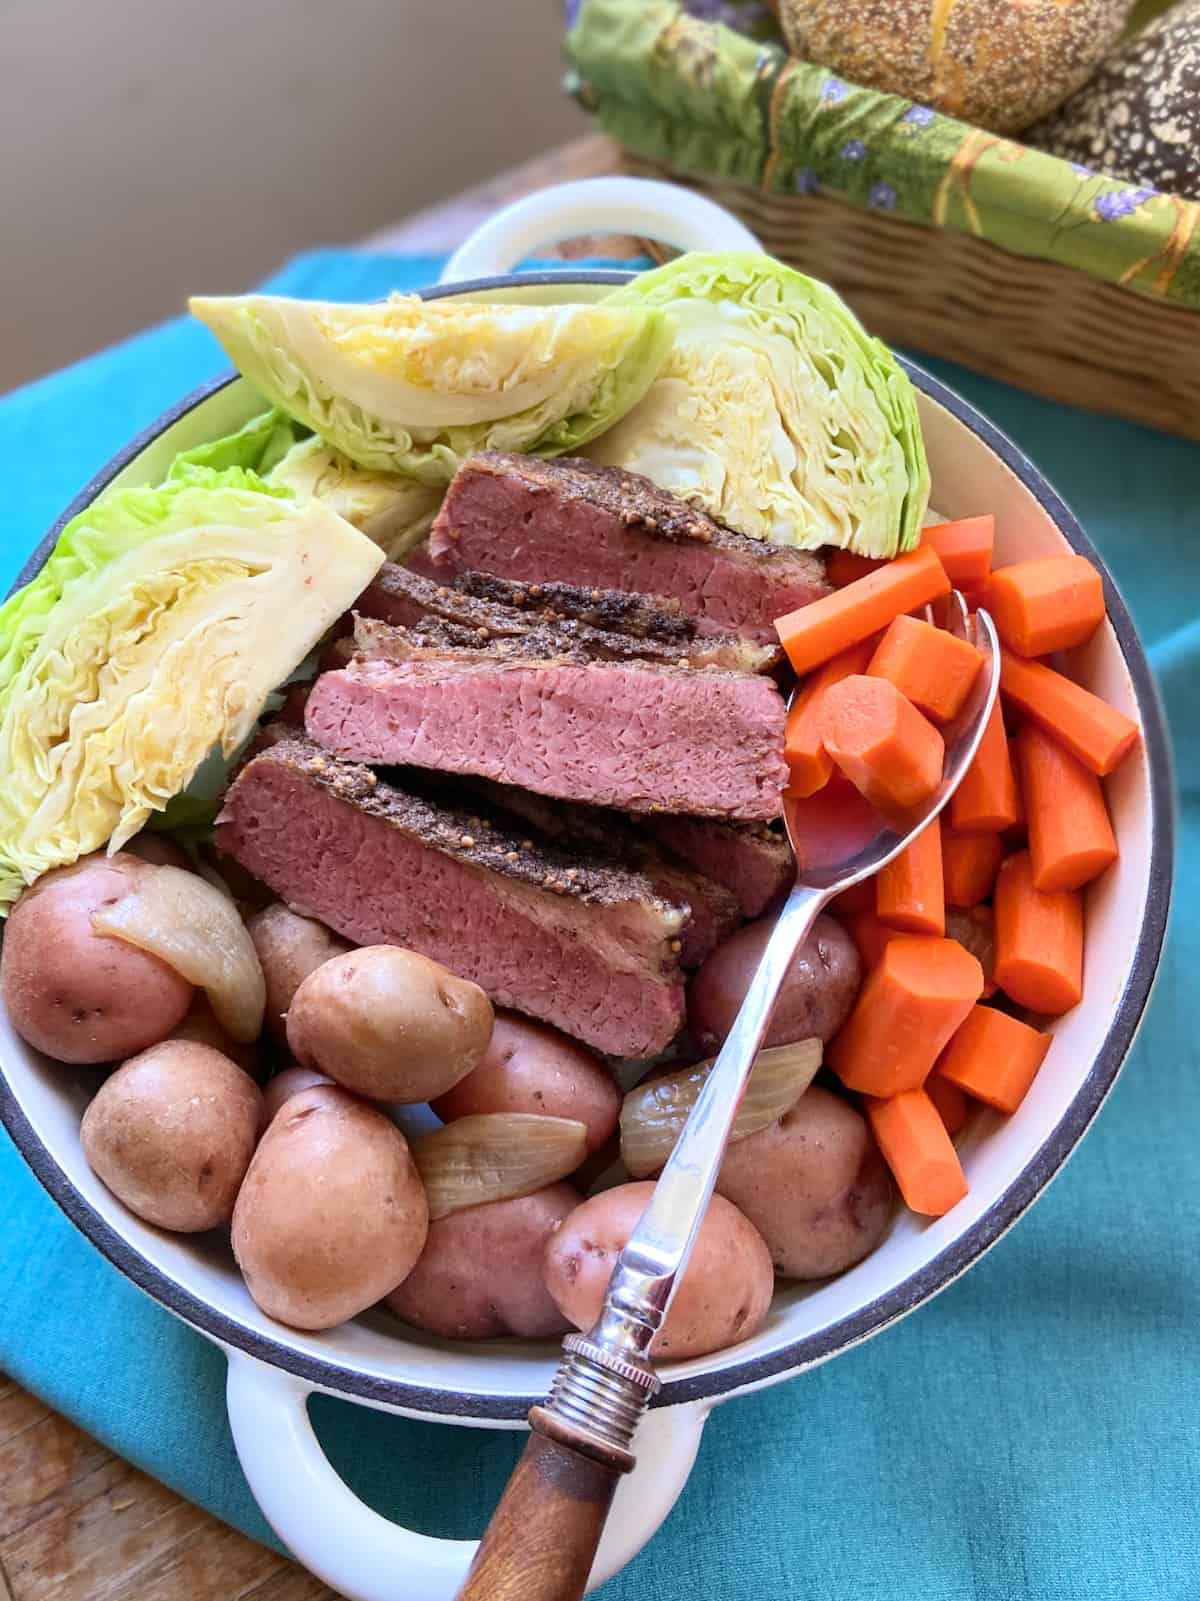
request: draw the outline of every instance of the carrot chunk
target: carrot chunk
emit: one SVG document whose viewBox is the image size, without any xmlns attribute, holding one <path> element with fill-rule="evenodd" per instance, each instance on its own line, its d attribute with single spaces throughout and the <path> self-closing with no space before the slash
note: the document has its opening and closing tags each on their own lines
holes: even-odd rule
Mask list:
<svg viewBox="0 0 1200 1601">
<path fill-rule="evenodd" d="M 1071 555 L 1028 560 L 994 571 L 987 586 L 987 604 L 1002 642 L 1023 657 L 1033 657 L 1085 643 L 1106 616 L 1102 579 L 1094 567 L 1082 556 Z"/>
<path fill-rule="evenodd" d="M 867 1098 L 864 1107 L 878 1146 L 895 1178 L 905 1203 L 915 1212 L 932 1217 L 941 1217 L 968 1193 L 967 1182 L 959 1159 L 941 1116 L 929 1095 L 919 1088 L 885 1100 Z"/>
<path fill-rule="evenodd" d="M 970 643 L 924 621 L 903 614 L 892 620 L 865 670 L 869 676 L 879 676 L 893 683 L 917 709 L 937 724 L 944 725 L 958 715 L 982 667 L 984 657 Z"/>
<path fill-rule="evenodd" d="M 956 941 L 926 936 L 902 935 L 888 942 L 878 965 L 867 975 L 852 1013 L 826 1052 L 826 1061 L 847 1087 L 869 1095 L 888 1096 L 920 1087 L 946 1043 L 979 998 L 984 984 L 980 963 Z"/>
<path fill-rule="evenodd" d="M 948 592 L 951 585 L 934 551 L 921 547 L 887 563 L 828 596 L 824 596 L 776 620 L 777 634 L 795 672 L 802 676 L 844 650 L 886 627 L 895 616 L 918 608 Z"/>
<path fill-rule="evenodd" d="M 927 527 L 922 531 L 921 544 L 936 552 L 952 584 L 957 588 L 971 587 L 982 584 L 989 574 L 993 557 L 994 537 L 994 515 L 988 514 Z"/>
<path fill-rule="evenodd" d="M 828 755 L 870 804 L 890 813 L 905 812 L 926 802 L 941 781 L 944 755 L 943 737 L 888 680 L 855 674 L 830 687 L 821 698 L 818 719 L 821 738 Z"/>
<path fill-rule="evenodd" d="M 1041 663 L 1029 661 L 1002 648 L 1000 688 L 1005 700 L 1058 740 L 1091 771 L 1102 778 L 1114 770 L 1136 744 L 1140 733 L 1136 723 L 1076 683 Z"/>
<path fill-rule="evenodd" d="M 1023 834 L 1027 827 L 1027 818 L 1019 772 L 1016 751 L 1016 739 L 1014 735 L 1007 739 L 1010 765 L 1014 774 L 1016 806 L 1016 816 L 1010 834 L 1013 829 L 1019 834 Z"/>
<path fill-rule="evenodd" d="M 942 843 L 938 823 L 936 819 L 916 836 L 912 843 L 876 875 L 876 910 L 880 921 L 891 928 L 911 933 L 943 936 L 945 932 L 945 893 L 943 884 Z"/>
<path fill-rule="evenodd" d="M 944 1080 L 999 1111 L 1011 1114 L 1021 1104 L 1050 1046 L 1051 1036 L 991 1007 L 976 1005 L 948 1044 L 932 1077 Z"/>
<path fill-rule="evenodd" d="M 923 1088 L 937 1110 L 948 1133 L 952 1138 L 960 1132 L 968 1119 L 969 1109 L 967 1097 L 964 1091 L 941 1075 L 940 1070 L 935 1068 L 928 1077 Z"/>
<path fill-rule="evenodd" d="M 843 920 L 859 952 L 864 968 L 868 972 L 879 964 L 888 945 L 893 940 L 903 937 L 901 931 L 885 925 L 874 910 L 863 909 L 848 916 Z"/>
<path fill-rule="evenodd" d="M 1118 850 L 1099 779 L 1055 740 L 1034 724 L 1025 724 L 1016 737 L 1016 751 L 1023 790 L 1029 801 L 1028 835 L 1034 888 L 1043 892 L 1077 890 L 1095 878 L 1117 859 Z"/>
<path fill-rule="evenodd" d="M 994 894 L 995 944 L 994 976 L 998 985 L 1014 1000 L 1036 1012 L 1057 1016 L 1077 1004 L 1082 996 L 1083 940 L 1082 898 L 1074 891 L 1043 893 L 1034 886 L 1030 853 L 1023 851 L 1007 858 L 999 871 Z"/>
<path fill-rule="evenodd" d="M 944 892 L 946 903 L 952 907 L 971 908 L 985 900 L 991 892 L 1004 855 L 1003 844 L 997 834 L 962 835 L 943 821 L 942 848 Z"/>
<path fill-rule="evenodd" d="M 1016 782 L 1005 733 L 1000 703 L 997 699 L 988 720 L 977 753 L 951 800 L 951 819 L 956 833 L 965 834 L 1002 832 L 1016 823 L 1019 803 Z"/>
<path fill-rule="evenodd" d="M 829 583 L 839 590 L 885 565 L 885 560 L 866 557 L 854 552 L 842 549 L 834 549 L 826 561 L 826 576 Z"/>
<path fill-rule="evenodd" d="M 863 641 L 838 655 L 812 674 L 799 689 L 788 712 L 785 740 L 785 754 L 790 772 L 788 790 L 802 799 L 814 793 L 828 782 L 832 768 L 832 762 L 822 743 L 818 721 L 819 706 L 825 691 L 843 678 L 865 672 L 873 652 L 870 641 Z"/>
</svg>

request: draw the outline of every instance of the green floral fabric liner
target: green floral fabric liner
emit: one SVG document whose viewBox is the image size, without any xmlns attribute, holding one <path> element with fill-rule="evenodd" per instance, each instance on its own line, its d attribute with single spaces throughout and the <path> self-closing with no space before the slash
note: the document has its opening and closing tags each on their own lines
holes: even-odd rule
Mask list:
<svg viewBox="0 0 1200 1601">
<path fill-rule="evenodd" d="M 950 118 L 904 98 L 856 87 L 826 69 L 791 58 L 759 1 L 567 0 L 566 48 L 573 91 L 606 132 L 637 154 L 667 161 L 683 173 L 729 179 L 780 194 L 828 193 L 857 206 L 980 237 L 1006 250 L 1083 270 L 1101 279 L 1188 306 L 1200 306 L 1200 205 L 1195 201 L 1129 185 Z"/>
</svg>

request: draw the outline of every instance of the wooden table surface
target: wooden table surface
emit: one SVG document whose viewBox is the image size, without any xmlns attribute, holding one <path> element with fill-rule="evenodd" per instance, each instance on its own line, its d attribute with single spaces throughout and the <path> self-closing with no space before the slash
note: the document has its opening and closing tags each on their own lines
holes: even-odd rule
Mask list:
<svg viewBox="0 0 1200 1601">
<path fill-rule="evenodd" d="M 337 1601 L 336 1594 L 290 1561 L 235 1532 L 128 1465 L 0 1374 L 0 1601 Z M 364 248 L 400 253 L 450 251 L 497 208 L 521 195 L 569 179 L 617 171 L 615 148 L 601 136 L 586 136 L 368 238 Z M 640 253 L 637 240 L 603 241 L 603 255 L 621 257 Z M 561 247 L 564 258 L 597 253 L 599 242 L 578 240 Z"/>
</svg>

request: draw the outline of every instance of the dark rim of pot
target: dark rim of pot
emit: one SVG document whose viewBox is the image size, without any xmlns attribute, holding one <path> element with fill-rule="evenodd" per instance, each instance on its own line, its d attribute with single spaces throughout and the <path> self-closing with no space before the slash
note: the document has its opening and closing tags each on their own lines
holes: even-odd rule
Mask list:
<svg viewBox="0 0 1200 1601">
<path fill-rule="evenodd" d="M 1104 1103 L 1134 1038 L 1150 994 L 1166 930 L 1170 897 L 1174 825 L 1170 752 L 1164 715 L 1150 669 L 1129 613 L 1103 562 L 1070 510 L 1016 445 L 952 390 L 916 364 L 900 359 L 917 388 L 970 428 L 1025 484 L 1075 549 L 1094 563 L 1103 575 L 1108 614 L 1134 685 L 1143 732 L 1151 795 L 1151 851 L 1148 892 L 1137 952 L 1103 1045 L 1085 1081 L 1037 1153 L 984 1215 L 913 1276 L 858 1310 L 768 1355 L 740 1360 L 730 1353 L 718 1370 L 694 1376 L 667 1377 L 654 1405 L 670 1405 L 716 1398 L 819 1363 L 889 1326 L 951 1283 L 1015 1223 L 1065 1163 Z M 449 1391 L 363 1373 L 343 1363 L 316 1358 L 218 1311 L 146 1259 L 98 1214 L 72 1183 L 30 1125 L 4 1076 L 0 1071 L 0 1117 L 29 1166 L 57 1204 L 108 1260 L 146 1293 L 200 1331 L 315 1385 L 347 1396 L 436 1416 L 519 1421 L 542 1396 L 495 1396 L 485 1392 Z M 24 585 L 41 569 L 65 524 L 86 507 L 159 435 L 236 378 L 234 374 L 213 380 L 185 397 L 116 455 L 75 498 L 26 562 L 13 588 Z M 422 292 L 424 298 L 560 283 L 622 284 L 634 275 L 625 272 L 564 270 L 445 284 Z"/>
</svg>

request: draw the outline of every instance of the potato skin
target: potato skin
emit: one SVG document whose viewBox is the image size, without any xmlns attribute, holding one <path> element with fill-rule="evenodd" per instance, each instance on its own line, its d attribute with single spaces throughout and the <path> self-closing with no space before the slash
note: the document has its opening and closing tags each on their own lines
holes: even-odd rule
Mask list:
<svg viewBox="0 0 1200 1601">
<path fill-rule="evenodd" d="M 187 1014 L 168 1036 L 168 1040 L 190 1041 L 210 1046 L 234 1062 L 252 1077 L 260 1077 L 259 1048 L 257 1042 L 241 1043 L 232 1041 L 219 1024 L 203 992 L 197 992 Z"/>
<path fill-rule="evenodd" d="M 589 1155 L 603 1146 L 616 1132 L 622 1093 L 604 1066 L 590 1051 L 557 1030 L 512 1013 L 497 1013 L 492 1038 L 479 1065 L 432 1104 L 434 1112 L 446 1122 L 478 1113 L 520 1112 L 574 1119 L 585 1123 Z"/>
<path fill-rule="evenodd" d="M 565 1332 L 571 1327 L 552 1299 L 542 1275 L 547 1240 L 580 1203 L 581 1197 L 571 1185 L 559 1182 L 527 1196 L 464 1209 L 431 1222 L 424 1251 L 410 1275 L 385 1299 L 388 1307 L 401 1321 L 450 1339 L 485 1339 L 508 1335 L 537 1339 Z"/>
<path fill-rule="evenodd" d="M 420 1256 L 429 1226 L 424 1192 L 403 1136 L 384 1114 L 333 1086 L 315 1086 L 291 1098 L 264 1133 L 241 1188 L 233 1214 L 232 1248 L 251 1295 L 264 1312 L 301 1330 L 331 1328 L 380 1301 L 404 1279 Z"/>
<path fill-rule="evenodd" d="M 133 856 L 121 852 L 108 859 L 98 853 L 46 874 L 19 897 L 8 919 L 0 959 L 0 991 L 14 1027 L 32 1046 L 63 1062 L 81 1064 L 123 1060 L 166 1038 L 183 1019 L 193 999 L 193 987 L 162 960 L 120 939 L 95 933 L 90 922 L 93 911 L 122 899 L 145 865 Z"/>
<path fill-rule="evenodd" d="M 352 950 L 323 964 L 298 987 L 287 1014 L 287 1040 L 298 1064 L 322 1071 L 345 1088 L 376 1100 L 416 1104 L 442 1095 L 479 1064 L 492 1036 L 492 1006 L 482 989 L 420 954 L 388 944 Z"/>
<path fill-rule="evenodd" d="M 199 1232 L 228 1222 L 257 1140 L 262 1098 L 250 1077 L 225 1056 L 205 1044 L 166 1040 L 129 1059 L 104 1082 L 84 1113 L 80 1137 L 89 1165 L 137 1217 L 177 1232 Z"/>
<path fill-rule="evenodd" d="M 288 1100 L 305 1090 L 319 1085 L 333 1083 L 327 1077 L 311 1069 L 292 1065 L 284 1068 L 269 1079 L 263 1090 L 264 1110 L 264 1126 L 270 1123 Z"/>
<path fill-rule="evenodd" d="M 712 1199 L 689 1262 L 664 1323 L 652 1343 L 651 1354 L 667 1360 L 680 1360 L 717 1351 L 750 1338 L 762 1323 L 771 1302 L 774 1280 L 769 1251 L 757 1230 L 731 1203 L 718 1195 Z M 587 1331 L 598 1317 L 615 1261 L 636 1225 L 655 1187 L 645 1180 L 604 1191 L 584 1202 L 560 1227 L 547 1243 L 544 1267 L 547 1288 L 560 1309 L 576 1328 Z"/>
<path fill-rule="evenodd" d="M 280 1043 L 287 1042 L 286 1015 L 299 984 L 326 961 L 353 948 L 320 922 L 297 914 L 282 902 L 275 902 L 249 918 L 246 925 L 258 955 L 266 985 L 265 1025 L 269 1033 Z"/>
<path fill-rule="evenodd" d="M 822 913 L 787 971 L 764 1045 L 777 1046 L 816 1036 L 826 1043 L 837 1033 L 854 1004 L 862 979 L 862 962 L 853 940 L 837 920 Z M 774 926 L 774 919 L 762 919 L 738 930 L 714 950 L 691 980 L 688 992 L 688 1021 L 701 1048 L 713 1052 L 727 1036 Z"/>
<path fill-rule="evenodd" d="M 815 1279 L 837 1274 L 864 1258 L 877 1245 L 892 1215 L 894 1197 L 891 1177 L 863 1116 L 841 1097 L 814 1085 L 775 1124 L 728 1147 L 717 1182 L 717 1192 L 733 1202 L 756 1227 L 766 1242 L 777 1273 L 792 1279 Z"/>
</svg>

